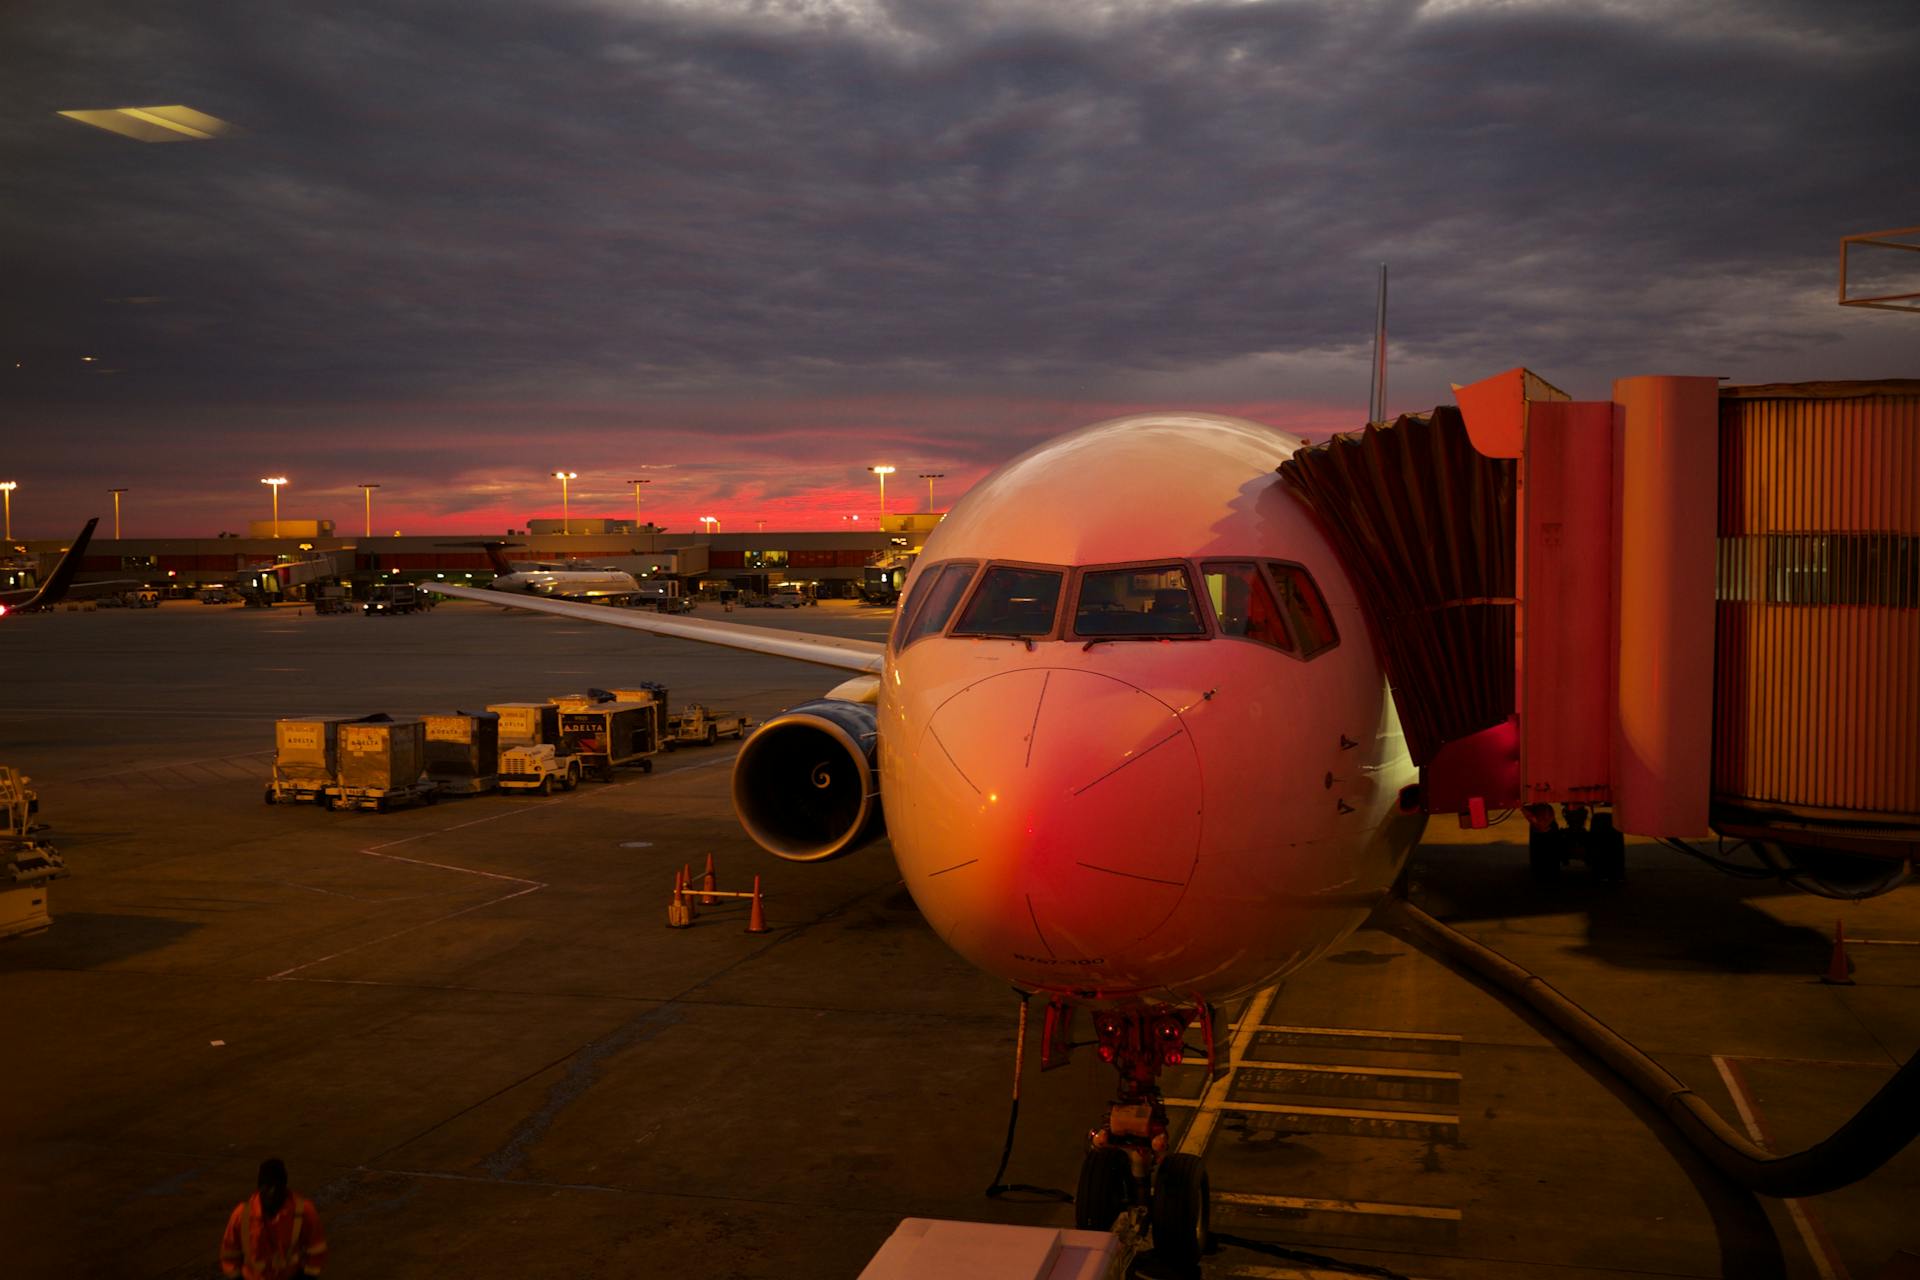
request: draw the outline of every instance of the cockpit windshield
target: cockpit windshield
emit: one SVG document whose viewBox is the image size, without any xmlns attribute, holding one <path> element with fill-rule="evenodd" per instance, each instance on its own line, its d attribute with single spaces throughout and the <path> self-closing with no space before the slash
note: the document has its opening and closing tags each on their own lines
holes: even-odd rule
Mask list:
<svg viewBox="0 0 1920 1280">
<path fill-rule="evenodd" d="M 1152 565 L 1087 572 L 1082 574 L 1072 633 L 1077 637 L 1127 637 L 1201 635 L 1205 632 L 1185 567 L 1177 565 Z"/>
<path fill-rule="evenodd" d="M 1002 636 L 1025 637 L 1046 635 L 1052 632 L 1063 576 L 1062 571 L 998 565 L 986 570 L 951 635 L 956 636 Z"/>
</svg>

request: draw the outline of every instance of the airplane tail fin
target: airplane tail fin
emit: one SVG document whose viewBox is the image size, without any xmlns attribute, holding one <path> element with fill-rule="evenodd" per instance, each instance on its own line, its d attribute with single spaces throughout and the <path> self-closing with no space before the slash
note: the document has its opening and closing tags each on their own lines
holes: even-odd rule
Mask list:
<svg viewBox="0 0 1920 1280">
<path fill-rule="evenodd" d="M 523 544 L 497 540 L 489 541 L 461 542 L 438 544 L 447 547 L 472 547 L 484 549 L 497 577 L 513 573 L 514 569 L 504 553 L 507 548 L 519 546 Z"/>
<path fill-rule="evenodd" d="M 64 598 L 78 572 L 89 543 L 99 521 L 99 516 L 89 520 L 46 580 L 32 597 L 18 607 L 20 612 L 52 607 Z"/>
</svg>

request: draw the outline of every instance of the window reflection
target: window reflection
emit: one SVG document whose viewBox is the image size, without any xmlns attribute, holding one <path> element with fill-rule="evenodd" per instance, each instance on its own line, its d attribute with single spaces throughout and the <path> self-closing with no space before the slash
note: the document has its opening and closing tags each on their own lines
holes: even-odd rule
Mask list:
<svg viewBox="0 0 1920 1280">
<path fill-rule="evenodd" d="M 1301 656 L 1309 658 L 1337 643 L 1338 636 L 1326 603 L 1310 574 L 1299 565 L 1282 562 L 1269 562 L 1267 567 L 1279 597 L 1280 607 L 1293 633 L 1299 640 Z"/>
<path fill-rule="evenodd" d="M 1251 640 L 1291 653 L 1296 647 L 1283 621 L 1279 608 L 1257 565 L 1251 562 L 1207 563 L 1202 569 L 1205 586 L 1222 634 Z"/>
<path fill-rule="evenodd" d="M 898 646 L 904 648 L 929 635 L 937 634 L 944 629 L 963 595 L 975 568 L 974 562 L 954 562 L 935 568 L 917 584 L 910 605 L 918 603 L 918 612 L 912 615 Z"/>
<path fill-rule="evenodd" d="M 1063 574 L 1059 571 L 998 566 L 986 570 L 952 635 L 1037 637 L 1052 631 Z"/>
<path fill-rule="evenodd" d="M 1146 566 L 1126 569 L 1089 572 L 1083 575 L 1075 614 L 1074 635 L 1084 637 L 1123 636 L 1196 635 L 1205 633 L 1184 566 Z"/>
</svg>

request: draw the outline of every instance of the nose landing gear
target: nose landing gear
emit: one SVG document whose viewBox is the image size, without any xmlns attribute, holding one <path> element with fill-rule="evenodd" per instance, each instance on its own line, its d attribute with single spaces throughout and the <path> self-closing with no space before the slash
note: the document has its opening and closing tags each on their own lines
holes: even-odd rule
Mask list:
<svg viewBox="0 0 1920 1280">
<path fill-rule="evenodd" d="M 1118 1093 L 1102 1124 L 1090 1133 L 1074 1202 L 1077 1228 L 1110 1231 L 1122 1214 L 1140 1208 L 1149 1223 L 1155 1256 L 1184 1273 L 1194 1273 L 1210 1242 L 1209 1179 L 1201 1156 L 1170 1149 L 1168 1119 L 1158 1082 L 1161 1071 L 1198 1055 L 1186 1042 L 1188 1030 L 1198 1024 L 1210 1073 L 1217 1070 L 1216 1011 L 1209 1005 L 1176 1006 L 1162 1004 L 1100 1010 L 1093 1015 L 1097 1052 L 1119 1072 Z M 1056 997 L 1047 1008 L 1043 1066 L 1063 1065 L 1067 1046 L 1055 1047 L 1056 1033 L 1063 1040 L 1072 1015 L 1072 1006 Z"/>
</svg>

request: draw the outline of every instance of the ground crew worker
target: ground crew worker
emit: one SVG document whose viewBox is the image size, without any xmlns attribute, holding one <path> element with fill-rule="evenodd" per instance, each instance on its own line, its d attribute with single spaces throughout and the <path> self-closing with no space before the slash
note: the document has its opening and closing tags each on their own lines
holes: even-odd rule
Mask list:
<svg viewBox="0 0 1920 1280">
<path fill-rule="evenodd" d="M 327 1255 L 327 1243 L 315 1206 L 310 1199 L 289 1191 L 287 1171 L 278 1158 L 265 1160 L 259 1167 L 256 1194 L 237 1205 L 231 1214 L 222 1241 L 220 1264 L 223 1275 L 248 1280 L 290 1280 L 321 1275 Z"/>
</svg>

